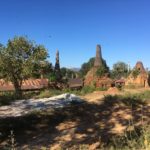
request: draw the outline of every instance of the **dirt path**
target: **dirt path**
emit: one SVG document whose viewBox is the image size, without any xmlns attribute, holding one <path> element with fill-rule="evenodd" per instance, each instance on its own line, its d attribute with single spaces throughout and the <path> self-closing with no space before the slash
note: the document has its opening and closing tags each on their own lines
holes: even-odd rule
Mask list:
<svg viewBox="0 0 150 150">
<path fill-rule="evenodd" d="M 105 96 L 110 95 L 114 96 L 115 95 L 119 95 L 132 94 L 136 94 L 141 93 L 145 91 L 150 91 L 150 88 L 146 88 L 130 89 L 125 89 L 121 91 L 120 91 L 116 88 L 111 88 L 107 91 L 96 91 L 94 92 L 81 97 L 81 98 L 86 100 L 88 102 L 93 103 L 97 103 L 102 102 L 99 100 L 102 100 Z"/>
</svg>

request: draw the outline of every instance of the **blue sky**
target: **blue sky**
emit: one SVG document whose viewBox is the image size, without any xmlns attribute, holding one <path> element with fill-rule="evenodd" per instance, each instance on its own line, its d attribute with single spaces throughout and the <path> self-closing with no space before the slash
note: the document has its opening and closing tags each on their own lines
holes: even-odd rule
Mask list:
<svg viewBox="0 0 150 150">
<path fill-rule="evenodd" d="M 0 0 L 0 43 L 6 44 L 8 39 L 15 37 L 13 36 L 27 35 L 29 39 L 36 41 L 37 44 L 42 44 L 49 50 L 50 60 L 54 65 L 56 49 L 60 50 L 60 58 L 61 66 L 72 67 L 80 67 L 82 63 L 88 61 L 88 59 L 96 55 L 95 54 L 96 44 L 101 44 L 103 57 L 107 62 L 110 68 L 118 61 L 130 62 L 132 68 L 138 60 L 142 60 L 145 66 L 150 68 L 150 61 L 149 57 L 150 51 L 150 0 Z"/>
</svg>

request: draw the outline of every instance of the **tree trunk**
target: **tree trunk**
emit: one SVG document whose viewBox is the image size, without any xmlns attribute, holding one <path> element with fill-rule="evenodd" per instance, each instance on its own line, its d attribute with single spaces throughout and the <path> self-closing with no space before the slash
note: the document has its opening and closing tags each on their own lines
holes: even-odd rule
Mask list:
<svg viewBox="0 0 150 150">
<path fill-rule="evenodd" d="M 22 98 L 22 95 L 21 84 L 20 85 L 18 81 L 16 81 L 15 83 L 14 81 L 15 94 L 16 98 L 19 99 L 17 98 Z"/>
</svg>

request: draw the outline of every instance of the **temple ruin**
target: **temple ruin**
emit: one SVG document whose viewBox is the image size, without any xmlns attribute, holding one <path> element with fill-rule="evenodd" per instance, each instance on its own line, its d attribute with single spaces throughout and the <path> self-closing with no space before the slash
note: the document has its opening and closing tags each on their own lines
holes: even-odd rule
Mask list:
<svg viewBox="0 0 150 150">
<path fill-rule="evenodd" d="M 85 77 L 84 84 L 86 86 L 92 86 L 106 88 L 111 87 L 112 83 L 112 81 L 108 76 L 108 74 L 103 75 L 102 77 L 98 77 L 96 74 L 97 70 L 101 67 L 102 67 L 103 63 L 102 53 L 101 51 L 101 47 L 102 46 L 98 45 L 96 47 L 96 55 L 94 64 L 92 68 L 90 69 Z"/>
<path fill-rule="evenodd" d="M 59 58 L 59 51 L 57 49 L 56 54 L 56 58 L 55 67 L 55 71 L 60 71 L 60 67 Z"/>
<path fill-rule="evenodd" d="M 147 72 L 144 67 L 143 63 L 140 61 L 138 61 L 135 66 L 134 68 L 128 77 L 125 83 L 125 85 L 133 85 L 139 87 L 149 87 L 149 82 L 148 84 L 149 80 L 149 76 Z"/>
<path fill-rule="evenodd" d="M 102 46 L 98 45 L 96 47 L 96 55 L 94 65 L 94 67 L 101 67 L 103 62 L 102 63 L 102 58 L 101 47 Z"/>
<path fill-rule="evenodd" d="M 54 70 L 56 78 L 56 79 L 59 83 L 62 79 L 60 68 L 59 55 L 59 51 L 57 49 L 56 54 L 56 59 L 55 66 Z"/>
</svg>

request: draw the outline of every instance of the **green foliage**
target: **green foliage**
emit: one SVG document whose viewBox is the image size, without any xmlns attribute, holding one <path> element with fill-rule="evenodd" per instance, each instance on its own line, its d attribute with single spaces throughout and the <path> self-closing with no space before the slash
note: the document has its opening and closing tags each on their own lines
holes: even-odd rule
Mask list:
<svg viewBox="0 0 150 150">
<path fill-rule="evenodd" d="M 105 87 L 99 87 L 101 88 L 96 88 L 96 90 L 101 91 L 107 91 L 109 89 Z"/>
<path fill-rule="evenodd" d="M 75 78 L 76 76 L 76 72 L 67 68 L 63 67 L 62 69 L 61 67 L 61 72 L 62 78 L 66 79 Z"/>
<path fill-rule="evenodd" d="M 46 90 L 41 91 L 39 95 L 36 96 L 36 98 L 47 98 L 58 95 L 63 94 L 63 91 L 59 90 L 50 89 L 49 91 L 48 89 Z"/>
<path fill-rule="evenodd" d="M 81 91 L 81 94 L 84 95 L 85 94 L 94 92 L 96 88 L 93 86 L 84 86 Z"/>
<path fill-rule="evenodd" d="M 126 63 L 122 62 L 118 62 L 114 64 L 113 67 L 112 71 L 111 72 L 111 78 L 116 79 L 120 79 L 122 77 L 127 77 L 129 75 L 128 66 Z"/>
<path fill-rule="evenodd" d="M 108 67 L 106 62 L 103 58 L 102 60 L 103 66 L 102 67 L 107 71 L 105 72 L 109 73 L 109 67 Z"/>
<path fill-rule="evenodd" d="M 137 69 L 135 69 L 132 71 L 132 75 L 134 78 L 138 78 L 137 77 L 140 73 L 141 72 Z"/>
<path fill-rule="evenodd" d="M 9 105 L 10 105 L 11 102 L 15 100 L 16 100 L 16 98 L 13 92 L 1 92 L 0 95 L 0 106 Z"/>
<path fill-rule="evenodd" d="M 55 72 L 51 72 L 49 77 L 49 81 L 52 82 L 56 82 L 57 81 L 56 78 Z"/>
<path fill-rule="evenodd" d="M 61 68 L 59 72 L 57 72 L 54 70 L 52 70 L 48 78 L 49 78 L 50 81 L 53 82 L 59 81 L 64 82 L 62 81 L 67 82 L 68 80 L 68 79 L 77 77 L 76 76 L 76 72 L 64 67 L 62 68 Z M 60 79 L 62 80 L 59 80 Z"/>
<path fill-rule="evenodd" d="M 83 77 L 87 74 L 87 73 L 94 65 L 95 58 L 90 58 L 88 62 L 82 64 L 80 71 L 80 76 Z M 103 69 L 104 67 L 106 71 L 107 70 L 108 73 L 109 71 L 109 67 L 107 65 L 105 60 L 103 59 L 102 58 Z"/>
<path fill-rule="evenodd" d="M 13 92 L 11 91 L 4 91 L 6 92 L 1 92 L 0 95 L 0 106 L 10 105 L 13 101 L 21 99 L 15 96 L 17 95 Z M 22 99 L 26 99 L 33 98 L 37 95 L 39 95 L 39 91 L 24 91 L 22 94 L 21 100 Z"/>
<path fill-rule="evenodd" d="M 52 71 L 52 64 L 50 62 L 46 61 L 43 61 L 35 63 L 34 64 L 32 72 L 32 75 L 30 75 L 34 78 L 38 78 L 43 77 L 44 78 L 48 78 L 50 74 Z"/>
<path fill-rule="evenodd" d="M 96 75 L 99 77 L 101 77 L 105 75 L 107 72 L 108 74 L 108 69 L 106 67 L 102 66 L 101 68 L 100 66 L 96 72 Z"/>
<path fill-rule="evenodd" d="M 76 95 L 82 95 L 82 96 L 87 94 L 90 93 L 94 92 L 96 90 L 100 90 L 102 89 L 97 89 L 93 86 L 85 86 L 80 90 L 64 89 L 63 92 L 66 93 L 72 93 Z"/>
<path fill-rule="evenodd" d="M 80 74 L 82 77 L 86 75 L 87 73 L 94 65 L 95 58 L 90 58 L 88 62 L 82 64 L 80 71 Z"/>
<path fill-rule="evenodd" d="M 145 91 L 141 93 L 129 95 L 131 98 L 131 96 L 137 99 L 140 99 L 144 101 L 144 100 L 148 100 L 149 102 L 150 96 L 150 91 L 148 90 Z"/>
<path fill-rule="evenodd" d="M 9 40 L 6 47 L 0 47 L 0 73 L 1 77 L 7 80 L 12 82 L 15 88 L 16 94 L 18 97 L 21 96 L 21 89 L 22 81 L 32 76 L 33 75 L 33 71 L 35 67 L 35 65 L 40 63 L 41 61 L 45 61 L 48 56 L 47 50 L 41 45 L 37 45 L 32 42 L 25 37 L 16 37 L 10 40 Z"/>
</svg>

